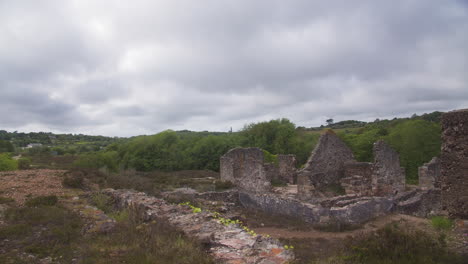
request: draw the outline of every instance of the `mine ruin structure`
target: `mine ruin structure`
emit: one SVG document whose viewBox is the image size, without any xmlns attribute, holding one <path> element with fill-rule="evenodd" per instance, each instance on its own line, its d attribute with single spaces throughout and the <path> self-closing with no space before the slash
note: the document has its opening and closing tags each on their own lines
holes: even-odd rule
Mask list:
<svg viewBox="0 0 468 264">
<path fill-rule="evenodd" d="M 440 181 L 442 192 L 442 198 L 443 206 L 448 212 L 452 216 L 468 219 L 468 109 L 464 109 L 446 113 L 442 115 L 441 123 L 442 127 L 442 142 L 440 159 L 441 171 L 441 177 Z"/>
<path fill-rule="evenodd" d="M 271 182 L 275 180 L 287 183 L 293 183 L 296 175 L 296 159 L 294 155 L 278 155 L 278 162 L 265 162 L 264 152 L 259 148 L 234 148 L 221 157 L 220 164 L 221 180 L 225 181 L 229 181 L 233 183 L 241 189 L 249 192 L 258 193 L 265 193 L 271 191 Z"/>
<path fill-rule="evenodd" d="M 321 135 L 317 145 L 303 168 L 296 171 L 294 155 L 278 155 L 278 163 L 266 163 L 263 151 L 258 148 L 240 148 L 232 149 L 221 158 L 221 179 L 231 181 L 237 186 L 239 203 L 245 207 L 273 214 L 286 215 L 299 218 L 309 223 L 318 225 L 334 223 L 345 224 L 361 224 L 375 217 L 395 212 L 423 217 L 447 212 L 453 217 L 468 218 L 468 109 L 449 112 L 442 116 L 442 143 L 440 159 L 436 157 L 419 168 L 419 186 L 406 186 L 404 169 L 400 165 L 398 153 L 382 140 L 375 142 L 373 148 L 374 162 L 359 162 L 355 160 L 352 152 L 340 138 L 332 131 L 327 131 Z M 341 186 L 347 195 L 339 195 L 329 191 L 330 186 Z M 271 182 L 276 179 L 288 183 L 289 187 L 272 187 Z M 292 185 L 297 177 L 297 186 Z"/>
<path fill-rule="evenodd" d="M 346 145 L 337 135 L 332 132 L 328 131 L 321 136 L 317 145 L 303 169 L 298 172 L 298 198 L 305 201 L 316 198 L 321 196 L 321 192 L 328 186 L 335 185 L 341 185 L 345 190 L 347 194 L 354 194 L 360 196 L 382 196 L 393 195 L 403 191 L 405 187 L 405 176 L 404 169 L 400 167 L 399 154 L 382 140 L 377 141 L 373 146 L 374 159 L 374 163 L 364 162 L 357 162 L 354 158 L 352 151 Z"/>
</svg>

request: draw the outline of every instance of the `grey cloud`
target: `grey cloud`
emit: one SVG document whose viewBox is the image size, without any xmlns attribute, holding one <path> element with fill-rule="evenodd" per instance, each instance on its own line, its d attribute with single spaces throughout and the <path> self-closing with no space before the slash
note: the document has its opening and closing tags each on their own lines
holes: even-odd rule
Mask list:
<svg viewBox="0 0 468 264">
<path fill-rule="evenodd" d="M 169 128 L 181 128 L 207 130 L 225 129 L 233 124 L 237 130 L 245 123 L 270 118 L 288 117 L 299 125 L 318 125 L 324 117 L 364 119 L 451 109 L 468 105 L 467 83 L 468 55 L 468 7 L 464 1 L 415 0 L 411 1 L 313 1 L 305 0 L 289 1 L 273 0 L 249 1 L 209 0 L 202 3 L 190 1 L 155 1 L 139 0 L 130 2 L 100 1 L 43 1 L 39 4 L 16 1 L 0 2 L 0 74 L 1 108 L 22 117 L 20 121 L 10 117 L 0 117 L 0 123 L 11 129 L 33 123 L 53 126 L 70 132 L 105 133 L 112 135 L 133 135 L 132 127 L 139 127 L 134 131 L 158 131 Z"/>
</svg>

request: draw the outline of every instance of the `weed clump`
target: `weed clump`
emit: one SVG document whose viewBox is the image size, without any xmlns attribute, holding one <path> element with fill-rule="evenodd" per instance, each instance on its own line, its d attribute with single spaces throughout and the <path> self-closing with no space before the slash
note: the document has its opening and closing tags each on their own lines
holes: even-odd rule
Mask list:
<svg viewBox="0 0 468 264">
<path fill-rule="evenodd" d="M 84 187 L 84 182 L 83 177 L 82 177 L 78 175 L 73 175 L 67 175 L 63 178 L 62 183 L 63 186 L 68 188 L 72 188 L 83 189 Z"/>
<path fill-rule="evenodd" d="M 451 229 L 453 225 L 453 221 L 445 217 L 441 216 L 435 216 L 431 218 L 431 224 L 435 229 L 440 230 L 449 230 Z"/>
<path fill-rule="evenodd" d="M 347 263 L 406 263 L 410 264 L 423 263 L 427 264 L 446 263 L 448 264 L 463 263 L 462 257 L 448 251 L 445 236 L 434 237 L 427 233 L 420 230 L 408 228 L 403 228 L 394 223 L 380 229 L 369 235 L 363 236 L 348 242 L 349 253 L 342 258 Z"/>
<path fill-rule="evenodd" d="M 52 206 L 56 205 L 58 201 L 58 197 L 55 195 L 52 195 L 48 196 L 40 196 L 28 199 L 25 204 L 25 205 L 29 207 L 48 206 Z"/>
</svg>

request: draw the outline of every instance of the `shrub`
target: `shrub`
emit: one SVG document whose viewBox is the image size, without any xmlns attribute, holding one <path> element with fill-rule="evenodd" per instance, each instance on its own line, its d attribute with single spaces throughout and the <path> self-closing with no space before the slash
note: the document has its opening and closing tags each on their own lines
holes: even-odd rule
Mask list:
<svg viewBox="0 0 468 264">
<path fill-rule="evenodd" d="M 224 181 L 219 180 L 215 181 L 215 189 L 216 191 L 220 191 L 229 189 L 233 187 L 233 183 L 230 181 Z"/>
<path fill-rule="evenodd" d="M 52 195 L 48 196 L 40 196 L 28 199 L 25 204 L 25 205 L 29 207 L 48 206 L 53 206 L 57 204 L 58 200 L 57 196 L 55 195 Z"/>
<path fill-rule="evenodd" d="M 7 197 L 1 197 L 0 195 L 0 204 L 5 204 L 9 203 L 14 202 L 14 199 Z"/>
<path fill-rule="evenodd" d="M 11 171 L 16 170 L 18 169 L 18 165 L 17 161 L 11 158 L 10 154 L 4 153 L 5 154 L 0 154 L 0 171 Z"/>
<path fill-rule="evenodd" d="M 67 175 L 63 178 L 62 183 L 63 186 L 65 187 L 72 188 L 76 188 L 80 189 L 84 188 L 84 180 L 82 176 L 80 175 L 76 175 L 70 174 L 72 175 Z"/>
<path fill-rule="evenodd" d="M 453 225 L 453 221 L 445 217 L 441 216 L 435 216 L 431 218 L 431 224 L 435 229 L 442 230 L 447 230 L 451 229 Z"/>
<path fill-rule="evenodd" d="M 414 263 L 436 264 L 437 263 L 463 263 L 461 256 L 455 254 L 448 251 L 446 245 L 445 236 L 434 237 L 431 235 L 420 230 L 400 227 L 396 224 L 391 224 L 383 228 L 379 229 L 373 233 L 358 238 L 354 238 L 348 242 L 348 246 L 350 253 L 343 258 L 349 263 Z"/>
<path fill-rule="evenodd" d="M 31 159 L 27 158 L 20 158 L 18 161 L 18 168 L 21 170 L 25 170 L 30 168 L 31 164 Z"/>
<path fill-rule="evenodd" d="M 112 211 L 112 209 L 110 197 L 102 193 L 95 193 L 91 195 L 90 199 L 92 204 L 96 206 L 97 208 L 101 210 L 105 213 L 108 213 Z"/>
</svg>

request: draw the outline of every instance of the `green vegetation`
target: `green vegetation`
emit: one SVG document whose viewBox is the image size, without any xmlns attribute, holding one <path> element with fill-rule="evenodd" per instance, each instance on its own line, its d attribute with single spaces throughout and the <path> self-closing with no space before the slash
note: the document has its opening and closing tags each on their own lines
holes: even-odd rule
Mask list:
<svg viewBox="0 0 468 264">
<path fill-rule="evenodd" d="M 416 229 L 403 228 L 396 224 L 391 224 L 374 232 L 369 235 L 350 241 L 348 245 L 349 253 L 343 258 L 349 263 L 409 263 L 425 263 L 429 264 L 444 263 L 450 264 L 463 263 L 462 257 L 448 251 L 446 241 L 444 236 L 434 237 L 427 233 Z"/>
<path fill-rule="evenodd" d="M 441 142 L 440 136 L 441 130 L 439 124 L 421 119 L 405 120 L 398 119 L 390 121 L 387 120 L 375 122 L 367 125 L 357 130 L 340 132 L 338 134 L 354 152 L 355 156 L 358 161 L 372 161 L 373 157 L 372 153 L 373 143 L 380 139 L 384 140 L 400 154 L 400 160 L 401 164 L 406 170 L 407 182 L 412 183 L 417 183 L 417 179 L 418 167 L 424 163 L 429 161 L 435 156 L 439 155 Z"/>
<path fill-rule="evenodd" d="M 361 233 L 356 236 L 350 237 L 339 243 L 333 239 L 319 238 L 296 238 L 280 239 L 285 244 L 290 244 L 294 245 L 294 251 L 296 258 L 292 263 L 297 264 L 325 263 L 332 264 L 421 264 L 462 264 L 466 260 L 460 255 L 450 251 L 447 245 L 447 238 L 444 234 L 434 235 L 408 225 L 393 223 L 369 233 Z"/>
<path fill-rule="evenodd" d="M 431 218 L 431 224 L 435 229 L 440 230 L 450 230 L 453 226 L 453 222 L 452 220 L 442 216 L 435 216 Z"/>
<path fill-rule="evenodd" d="M 6 204 L 14 202 L 14 199 L 8 197 L 4 197 L 0 196 L 0 204 Z"/>
<path fill-rule="evenodd" d="M 271 153 L 266 150 L 263 150 L 264 158 L 264 162 L 271 163 L 275 165 L 276 166 L 278 166 L 279 165 L 278 160 L 278 156 L 276 155 L 271 154 Z"/>
<path fill-rule="evenodd" d="M 15 170 L 18 168 L 18 164 L 16 160 L 12 159 L 10 154 L 6 153 L 1 154 L 0 152 L 0 171 L 10 171 Z"/>
<path fill-rule="evenodd" d="M 387 120 L 377 120 L 369 123 L 352 120 L 336 122 L 329 120 L 328 125 L 317 128 L 296 127 L 289 119 L 279 119 L 263 122 L 248 124 L 241 131 L 225 133 L 221 132 L 164 131 L 155 135 L 134 137 L 126 139 L 79 135 L 57 135 L 50 133 L 23 133 L 0 131 L 0 151 L 18 151 L 28 143 L 42 143 L 43 147 L 36 147 L 23 150 L 21 154 L 31 161 L 20 159 L 19 164 L 20 169 L 35 168 L 55 168 L 68 169 L 72 168 L 99 169 L 106 173 L 133 170 L 144 172 L 156 171 L 205 170 L 219 171 L 219 158 L 229 150 L 235 147 L 258 147 L 265 150 L 265 161 L 277 164 L 276 154 L 296 154 L 299 166 L 305 163 L 323 131 L 333 129 L 353 151 L 358 161 L 373 161 L 372 148 L 375 141 L 383 139 L 399 152 L 401 164 L 406 170 L 408 183 L 417 183 L 417 168 L 440 153 L 440 111 L 428 114 L 406 118 Z M 9 164 L 7 169 L 16 169 L 15 161 L 11 161 L 11 154 L 1 154 L 0 159 L 0 170 L 5 170 L 5 163 Z"/>
<path fill-rule="evenodd" d="M 25 205 L 29 207 L 48 206 L 52 206 L 56 205 L 58 201 L 58 197 L 55 195 L 51 195 L 47 196 L 40 196 L 28 199 L 25 204 Z"/>
<path fill-rule="evenodd" d="M 49 205 L 42 204 L 37 207 L 9 208 L 5 213 L 5 225 L 0 226 L 0 240 L 9 242 L 3 244 L 0 253 L 0 263 L 39 263 L 41 258 L 51 257 L 53 262 L 68 263 L 97 263 L 126 263 L 130 264 L 151 263 L 202 263 L 214 263 L 200 244 L 188 238 L 163 220 L 154 221 L 150 223 L 141 223 L 134 215 L 129 215 L 128 211 L 112 211 L 109 215 L 115 217 L 118 225 L 109 233 L 89 233 L 83 237 L 82 230 L 88 224 L 83 221 L 80 216 L 59 204 Z M 100 202 L 106 199 L 102 197 L 95 197 Z"/>
</svg>

